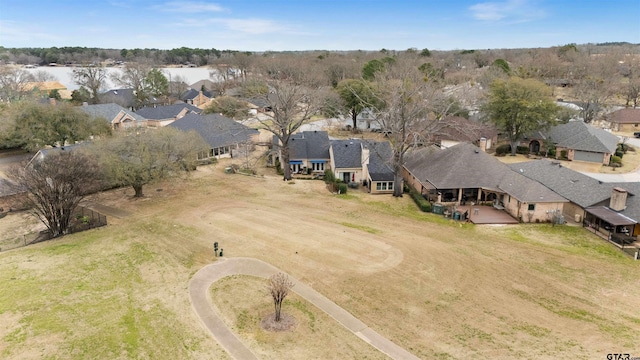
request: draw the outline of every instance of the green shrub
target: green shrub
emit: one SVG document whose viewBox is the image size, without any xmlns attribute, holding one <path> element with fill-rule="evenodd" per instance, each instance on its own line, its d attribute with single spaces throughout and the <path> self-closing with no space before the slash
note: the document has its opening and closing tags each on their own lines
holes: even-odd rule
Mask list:
<svg viewBox="0 0 640 360">
<path fill-rule="evenodd" d="M 629 149 L 629 145 L 627 144 L 619 143 L 616 148 L 624 154 L 626 154 Z"/>
<path fill-rule="evenodd" d="M 501 156 L 505 155 L 511 152 L 511 145 L 509 144 L 504 144 L 502 145 L 501 145 L 496 148 L 496 155 Z"/>
<path fill-rule="evenodd" d="M 554 148 L 550 148 L 547 153 L 549 158 L 555 158 L 556 156 L 556 149 Z"/>
<path fill-rule="evenodd" d="M 284 172 L 281 166 L 280 162 L 278 158 L 276 158 L 275 163 L 276 171 L 278 175 L 284 175 Z"/>
<path fill-rule="evenodd" d="M 517 154 L 521 154 L 524 155 L 529 154 L 529 148 L 526 146 L 517 146 L 516 151 Z"/>
<path fill-rule="evenodd" d="M 614 155 L 612 155 L 610 160 L 610 164 L 620 164 L 622 163 L 621 159 L 622 161 L 621 157 Z"/>
<path fill-rule="evenodd" d="M 336 180 L 335 175 L 332 170 L 328 169 L 326 169 L 324 173 L 324 179 L 325 183 L 329 184 L 330 183 L 335 183 Z"/>
<path fill-rule="evenodd" d="M 615 156 L 621 158 L 623 157 L 624 153 L 619 147 L 615 152 Z"/>
<path fill-rule="evenodd" d="M 561 150 L 560 158 L 564 160 L 568 159 L 567 155 L 567 151 L 565 150 Z"/>
<path fill-rule="evenodd" d="M 345 183 L 339 183 L 338 186 L 338 190 L 339 194 L 346 194 L 348 189 L 348 185 Z"/>
<path fill-rule="evenodd" d="M 412 198 L 421 211 L 426 212 L 431 212 L 432 208 L 431 203 L 422 196 L 422 194 L 412 189 L 411 188 L 410 193 L 410 194 Z"/>
</svg>

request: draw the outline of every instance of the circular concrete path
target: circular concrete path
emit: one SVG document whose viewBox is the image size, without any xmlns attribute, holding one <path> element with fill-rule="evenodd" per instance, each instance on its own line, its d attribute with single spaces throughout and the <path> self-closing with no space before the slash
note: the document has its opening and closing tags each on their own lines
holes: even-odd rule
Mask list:
<svg viewBox="0 0 640 360">
<path fill-rule="evenodd" d="M 251 258 L 222 258 L 216 262 L 206 266 L 197 272 L 190 281 L 189 289 L 192 305 L 196 313 L 218 342 L 234 359 L 258 359 L 224 323 L 220 317 L 213 311 L 209 290 L 210 286 L 216 281 L 222 278 L 233 275 L 247 275 L 267 278 L 281 271 L 277 268 L 260 260 Z M 296 293 L 329 315 L 357 336 L 393 359 L 420 359 L 382 336 L 330 300 L 308 286 L 289 276 L 290 280 L 296 285 L 291 290 Z"/>
</svg>

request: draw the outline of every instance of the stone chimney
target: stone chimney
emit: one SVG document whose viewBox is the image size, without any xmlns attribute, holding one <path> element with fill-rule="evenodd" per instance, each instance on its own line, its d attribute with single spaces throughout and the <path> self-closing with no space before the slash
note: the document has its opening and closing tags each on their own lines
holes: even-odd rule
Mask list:
<svg viewBox="0 0 640 360">
<path fill-rule="evenodd" d="M 613 187 L 611 196 L 609 208 L 615 211 L 623 211 L 626 207 L 627 191 L 619 187 Z"/>
<path fill-rule="evenodd" d="M 479 141 L 479 147 L 481 151 L 486 152 L 487 139 L 483 137 L 481 137 Z"/>
<path fill-rule="evenodd" d="M 370 150 L 363 145 L 365 144 L 362 144 L 361 157 L 362 155 L 362 164 L 366 166 L 367 165 L 369 164 Z"/>
</svg>

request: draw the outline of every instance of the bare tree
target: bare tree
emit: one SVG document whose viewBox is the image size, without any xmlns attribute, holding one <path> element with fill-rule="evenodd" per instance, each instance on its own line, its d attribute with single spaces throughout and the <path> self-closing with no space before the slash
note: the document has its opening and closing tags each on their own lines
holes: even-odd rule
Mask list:
<svg viewBox="0 0 640 360">
<path fill-rule="evenodd" d="M 11 101 L 19 100 L 24 97 L 27 91 L 26 87 L 27 83 L 33 81 L 33 76 L 28 72 L 22 69 L 11 66 L 0 66 L 0 100 Z"/>
<path fill-rule="evenodd" d="M 298 85 L 287 83 L 283 81 L 276 81 L 271 84 L 271 92 L 262 97 L 271 109 L 272 116 L 267 119 L 258 118 L 258 120 L 266 130 L 274 134 L 280 142 L 282 167 L 284 171 L 284 180 L 291 180 L 291 170 L 289 164 L 290 157 L 289 144 L 292 134 L 299 130 L 301 126 L 310 121 L 313 115 L 317 113 L 322 105 L 321 96 L 319 91 L 302 85 Z"/>
<path fill-rule="evenodd" d="M 148 64 L 133 62 L 131 63 L 127 63 L 120 74 L 112 73 L 112 80 L 116 83 L 127 88 L 133 89 L 134 95 L 134 101 L 133 108 L 138 109 L 146 104 L 150 96 L 150 92 L 148 91 L 147 80 L 148 75 L 152 69 Z"/>
<path fill-rule="evenodd" d="M 394 191 L 393 196 L 401 197 L 403 192 L 402 183 L 402 170 L 405 161 L 404 156 L 411 148 L 432 144 L 437 134 L 447 127 L 446 118 L 456 101 L 445 94 L 436 82 L 426 81 L 423 73 L 419 71 L 415 63 L 403 63 L 390 65 L 375 77 L 374 83 L 376 87 L 377 101 L 369 105 L 377 112 L 377 119 L 383 132 L 390 140 L 393 156 L 390 166 L 394 176 Z"/>
<path fill-rule="evenodd" d="M 107 79 L 108 71 L 106 68 L 99 66 L 93 67 L 77 68 L 73 70 L 73 78 L 75 83 L 88 89 L 91 93 L 92 98 L 91 99 L 93 104 L 99 103 L 99 93 L 105 88 Z"/>
<path fill-rule="evenodd" d="M 61 150 L 49 154 L 41 160 L 35 160 L 25 167 L 19 167 L 9 174 L 17 185 L 28 193 L 27 200 L 35 216 L 46 225 L 53 238 L 69 233 L 73 212 L 83 198 L 99 188 L 101 176 L 100 170 L 96 162 L 78 149 L 72 150 Z"/>
<path fill-rule="evenodd" d="M 290 289 L 294 286 L 294 283 L 290 280 L 286 274 L 282 273 L 278 273 L 271 276 L 268 280 L 267 289 L 271 295 L 274 302 L 275 314 L 275 321 L 278 322 L 281 320 L 281 311 L 282 303 L 288 294 Z"/>
</svg>

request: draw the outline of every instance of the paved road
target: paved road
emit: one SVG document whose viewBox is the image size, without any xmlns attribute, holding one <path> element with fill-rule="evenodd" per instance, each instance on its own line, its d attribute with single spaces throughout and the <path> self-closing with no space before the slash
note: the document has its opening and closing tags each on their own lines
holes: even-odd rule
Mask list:
<svg viewBox="0 0 640 360">
<path fill-rule="evenodd" d="M 258 359 L 255 355 L 236 337 L 213 310 L 209 297 L 209 288 L 216 281 L 224 277 L 238 274 L 255 276 L 265 278 L 282 271 L 260 260 L 249 258 L 224 258 L 199 270 L 193 277 L 189 286 L 190 296 L 193 308 L 213 336 L 232 357 L 238 359 Z M 290 280 L 294 283 L 293 291 L 325 312 L 359 337 L 393 359 L 420 359 L 379 334 L 362 322 L 330 300 L 308 286 L 289 276 Z"/>
</svg>

